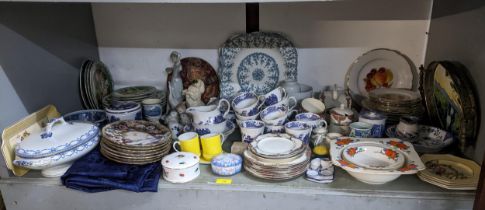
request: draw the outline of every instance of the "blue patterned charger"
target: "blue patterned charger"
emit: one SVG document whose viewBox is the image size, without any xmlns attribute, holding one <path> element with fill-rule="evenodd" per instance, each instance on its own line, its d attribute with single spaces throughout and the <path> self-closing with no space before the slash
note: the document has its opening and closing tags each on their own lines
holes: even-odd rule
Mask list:
<svg viewBox="0 0 485 210">
<path fill-rule="evenodd" d="M 264 32 L 255 32 L 247 34 L 238 34 L 228 39 L 219 51 L 219 69 L 218 73 L 221 80 L 220 90 L 221 89 L 220 97 L 231 100 L 238 92 L 251 92 L 257 95 L 263 95 L 269 92 L 278 86 L 279 82 L 283 80 L 292 80 L 296 81 L 297 73 L 297 50 L 291 42 L 281 34 Z"/>
</svg>

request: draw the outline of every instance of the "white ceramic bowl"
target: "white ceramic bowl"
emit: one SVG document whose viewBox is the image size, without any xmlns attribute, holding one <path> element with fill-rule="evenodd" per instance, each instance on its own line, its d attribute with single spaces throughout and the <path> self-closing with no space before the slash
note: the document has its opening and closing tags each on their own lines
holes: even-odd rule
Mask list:
<svg viewBox="0 0 485 210">
<path fill-rule="evenodd" d="M 369 184 L 378 185 L 387 183 L 392 181 L 400 177 L 402 175 L 400 174 L 373 174 L 369 173 L 357 172 L 347 171 L 349 174 L 358 180 L 365 183 Z"/>
</svg>

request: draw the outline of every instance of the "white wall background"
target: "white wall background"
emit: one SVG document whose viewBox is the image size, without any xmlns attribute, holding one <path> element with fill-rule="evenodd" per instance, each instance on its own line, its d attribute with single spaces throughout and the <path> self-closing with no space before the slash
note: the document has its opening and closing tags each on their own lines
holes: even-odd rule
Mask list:
<svg viewBox="0 0 485 210">
<path fill-rule="evenodd" d="M 270 3 L 260 4 L 260 31 L 270 31 L 281 32 L 287 35 L 297 47 L 299 56 L 298 73 L 299 82 L 312 85 L 316 91 L 324 86 L 335 84 L 343 85 L 345 73 L 352 62 L 361 54 L 371 49 L 383 47 L 399 50 L 410 57 L 418 65 L 423 63 L 428 30 L 431 1 L 414 0 L 402 1 L 372 0 L 368 1 L 358 1 L 306 3 Z M 93 13 L 101 60 L 106 63 L 112 72 L 117 87 L 130 85 L 149 84 L 164 88 L 166 80 L 165 68 L 171 66 L 168 56 L 172 50 L 179 50 L 184 57 L 192 56 L 204 58 L 217 69 L 217 49 L 232 34 L 245 31 L 245 4 L 93 4 Z"/>
</svg>

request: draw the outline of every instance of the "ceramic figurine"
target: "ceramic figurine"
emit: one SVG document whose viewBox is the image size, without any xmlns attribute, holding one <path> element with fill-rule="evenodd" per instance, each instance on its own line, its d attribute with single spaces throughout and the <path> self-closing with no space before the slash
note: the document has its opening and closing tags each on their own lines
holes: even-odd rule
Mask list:
<svg viewBox="0 0 485 210">
<path fill-rule="evenodd" d="M 172 139 L 176 139 L 179 134 L 181 134 L 182 129 L 183 131 L 183 127 L 179 122 L 179 115 L 176 111 L 172 110 L 165 119 L 165 121 L 172 133 Z"/>
<path fill-rule="evenodd" d="M 174 64 L 172 70 L 172 76 L 170 81 L 168 81 L 168 85 L 169 91 L 168 97 L 169 103 L 171 107 L 172 108 L 176 107 L 179 103 L 183 101 L 183 97 L 182 93 L 183 89 L 183 84 L 182 79 L 180 75 L 181 70 L 182 72 L 182 67 L 180 61 L 180 57 L 181 57 L 180 53 L 179 53 L 175 51 L 171 53 L 170 58 L 171 60 Z"/>
<path fill-rule="evenodd" d="M 201 97 L 205 90 L 205 86 L 203 82 L 203 81 L 198 79 L 198 80 L 191 85 L 190 85 L 188 89 L 183 91 L 183 95 L 184 94 L 186 99 L 186 103 L 188 107 L 201 106 L 205 105 L 201 98 Z"/>
</svg>

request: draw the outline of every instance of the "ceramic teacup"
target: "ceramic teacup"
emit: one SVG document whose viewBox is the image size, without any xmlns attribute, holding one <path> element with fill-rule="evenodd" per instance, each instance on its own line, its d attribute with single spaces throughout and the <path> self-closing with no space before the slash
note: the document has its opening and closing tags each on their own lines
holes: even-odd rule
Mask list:
<svg viewBox="0 0 485 210">
<path fill-rule="evenodd" d="M 242 116 L 250 116 L 255 114 L 260 111 L 259 110 L 262 105 L 263 104 L 260 104 L 257 96 L 253 93 L 247 92 L 245 92 L 240 94 L 233 99 L 231 104 L 233 108 L 236 113 Z"/>
<path fill-rule="evenodd" d="M 239 124 L 242 136 L 242 141 L 248 143 L 250 143 L 258 137 L 258 136 L 263 134 L 265 125 L 264 122 L 257 120 L 249 120 L 245 121 L 241 121 L 240 124 Z"/>
<path fill-rule="evenodd" d="M 270 125 L 266 124 L 264 129 L 264 133 L 285 133 L 285 129 L 284 125 Z"/>
<path fill-rule="evenodd" d="M 237 113 L 235 113 L 236 119 L 240 121 L 249 120 L 256 120 L 259 116 L 260 112 L 257 113 L 253 115 L 244 116 L 240 115 Z"/>
<path fill-rule="evenodd" d="M 352 137 L 366 138 L 370 136 L 371 134 L 372 126 L 373 125 L 368 123 L 362 122 L 355 122 L 350 124 L 350 128 L 351 130 L 349 136 Z"/>
<path fill-rule="evenodd" d="M 301 106 L 306 112 L 309 112 L 317 114 L 322 114 L 325 110 L 326 107 L 325 106 L 323 102 L 317 99 L 313 98 L 307 98 L 302 101 Z"/>
<path fill-rule="evenodd" d="M 287 97 L 289 96 L 285 97 L 280 101 L 273 105 L 270 106 L 284 106 L 288 107 L 288 110 L 292 110 L 296 107 L 297 103 L 297 101 L 295 97 Z"/>
<path fill-rule="evenodd" d="M 276 104 L 284 98 L 287 97 L 287 94 L 284 88 L 280 87 L 277 87 L 277 88 L 273 90 L 266 94 L 259 97 L 259 100 L 261 100 L 265 106 L 270 106 Z"/>
<path fill-rule="evenodd" d="M 401 117 L 399 122 L 397 126 L 396 127 L 396 131 L 399 136 L 416 136 L 418 132 L 418 123 L 419 119 L 416 117 L 408 116 L 404 116 L 402 117 Z"/>
<path fill-rule="evenodd" d="M 201 125 L 193 124 L 195 131 L 196 132 L 200 135 L 203 135 L 211 133 L 222 133 L 226 130 L 227 124 L 226 120 L 225 122 L 224 120 L 223 122 L 215 124 L 209 124 L 207 125 L 203 124 Z"/>
<path fill-rule="evenodd" d="M 304 112 L 306 113 L 301 113 L 296 115 L 295 118 L 295 120 L 304 122 L 305 123 L 311 126 L 313 129 L 319 127 L 327 127 L 327 122 L 320 117 L 319 115 L 312 113 L 308 112 Z"/>
<path fill-rule="evenodd" d="M 208 134 L 203 135 L 199 138 L 201 139 L 202 151 L 202 158 L 206 161 L 211 161 L 213 157 L 214 157 L 222 153 L 222 141 L 224 138 L 223 134 L 219 133 L 210 133 Z"/>
<path fill-rule="evenodd" d="M 294 111 L 289 112 L 287 107 L 283 106 L 270 106 L 261 111 L 260 116 L 261 119 L 265 124 L 270 125 L 283 125 L 285 122 L 289 114 L 290 114 Z"/>
<path fill-rule="evenodd" d="M 309 142 L 310 136 L 312 131 L 312 127 L 309 125 L 303 122 L 297 121 L 292 121 L 285 124 L 285 132 L 301 140 L 306 144 Z"/>
<path fill-rule="evenodd" d="M 143 115 L 146 120 L 154 122 L 159 122 L 160 117 L 161 119 L 162 110 L 161 103 L 161 99 L 145 99 L 142 101 L 143 111 Z"/>
<path fill-rule="evenodd" d="M 178 152 L 183 151 L 184 152 L 189 152 L 193 153 L 198 156 L 202 155 L 201 154 L 199 139 L 199 135 L 197 133 L 193 132 L 188 132 L 178 136 L 178 141 L 175 141 L 173 145 L 174 150 Z M 177 143 L 179 145 L 180 149 L 180 151 L 176 148 Z"/>
</svg>

